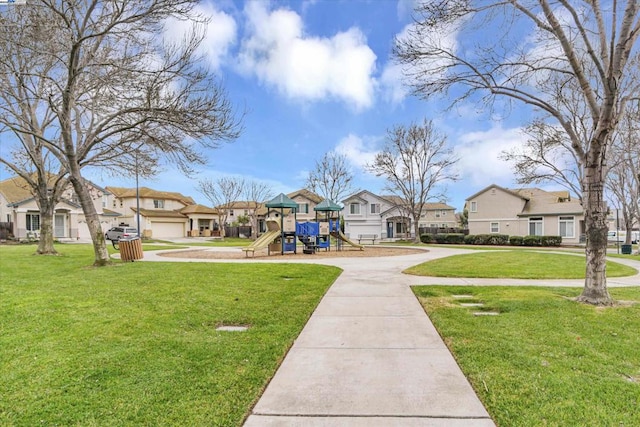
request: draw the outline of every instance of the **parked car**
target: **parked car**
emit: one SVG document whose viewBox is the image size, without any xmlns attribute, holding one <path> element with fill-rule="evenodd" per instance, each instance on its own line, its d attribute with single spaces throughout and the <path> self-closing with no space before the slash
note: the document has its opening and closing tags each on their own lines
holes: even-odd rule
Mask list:
<svg viewBox="0 0 640 427">
<path fill-rule="evenodd" d="M 108 230 L 105 234 L 105 240 L 118 241 L 123 238 L 136 237 L 138 236 L 138 232 L 136 228 L 131 227 L 117 226 L 119 227 L 114 227 Z"/>
<path fill-rule="evenodd" d="M 626 231 L 608 231 L 608 240 L 611 244 L 611 242 L 616 242 L 623 243 L 626 239 Z M 640 232 L 633 230 L 631 236 L 631 243 L 636 245 L 640 239 Z"/>
</svg>

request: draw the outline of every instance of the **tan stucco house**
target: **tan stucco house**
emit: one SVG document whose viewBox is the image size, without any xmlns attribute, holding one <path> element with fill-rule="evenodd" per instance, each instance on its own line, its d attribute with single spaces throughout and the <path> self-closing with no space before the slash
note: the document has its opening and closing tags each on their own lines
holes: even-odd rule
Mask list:
<svg viewBox="0 0 640 427">
<path fill-rule="evenodd" d="M 138 188 L 139 200 L 140 226 L 142 236 L 162 239 L 167 238 L 184 237 L 189 235 L 208 234 L 207 230 L 217 230 L 217 210 L 201 205 L 197 205 L 191 197 L 175 192 L 160 191 L 145 187 Z M 135 188 L 125 188 L 106 186 L 107 191 L 111 194 L 109 201 L 110 209 L 120 214 L 120 223 L 124 223 L 133 227 L 137 227 L 137 201 Z"/>
<path fill-rule="evenodd" d="M 30 187 L 22 177 L 13 177 L 0 182 L 0 222 L 12 223 L 12 234 L 17 240 L 34 239 L 39 238 L 41 218 L 39 207 Z M 61 240 L 70 239 L 89 239 L 90 235 L 83 212 L 77 197 L 70 183 L 62 195 L 60 201 L 55 207 L 54 218 L 54 238 Z M 119 222 L 119 214 L 109 209 L 108 204 L 110 192 L 89 181 L 85 181 L 91 195 L 104 232 Z"/>
<path fill-rule="evenodd" d="M 536 188 L 507 189 L 493 184 L 474 194 L 466 199 L 465 208 L 468 212 L 468 225 L 470 234 L 504 234 L 512 236 L 541 235 L 550 235 L 561 236 L 564 244 L 576 244 L 580 242 L 580 237 L 584 232 L 584 222 L 583 209 L 579 200 L 571 195 L 568 191 L 546 191 Z"/>
</svg>

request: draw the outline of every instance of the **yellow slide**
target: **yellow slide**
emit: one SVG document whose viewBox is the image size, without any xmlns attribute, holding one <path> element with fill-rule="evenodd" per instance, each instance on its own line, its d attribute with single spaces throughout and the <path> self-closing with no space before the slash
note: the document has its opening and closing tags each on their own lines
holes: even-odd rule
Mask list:
<svg viewBox="0 0 640 427">
<path fill-rule="evenodd" d="M 344 242 L 352 246 L 361 249 L 359 250 L 364 250 L 364 246 L 356 243 L 352 241 L 343 234 L 342 231 L 336 231 L 338 232 L 333 231 L 335 232 L 331 232 L 331 236 Z"/>
<path fill-rule="evenodd" d="M 255 254 L 255 250 L 257 250 L 265 248 L 271 243 L 281 236 L 280 226 L 277 221 L 268 220 L 267 225 L 268 231 L 262 235 L 257 239 L 250 245 L 241 249 L 248 255 L 249 250 Z"/>
</svg>

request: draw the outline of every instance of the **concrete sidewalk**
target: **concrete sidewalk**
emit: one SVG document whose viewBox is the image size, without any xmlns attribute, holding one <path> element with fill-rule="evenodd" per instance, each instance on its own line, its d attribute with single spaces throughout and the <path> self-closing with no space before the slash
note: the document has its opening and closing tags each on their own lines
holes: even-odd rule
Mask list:
<svg viewBox="0 0 640 427">
<path fill-rule="evenodd" d="M 407 257 L 392 257 L 380 259 L 339 260 L 344 271 L 322 300 L 245 423 L 245 427 L 266 426 L 494 426 L 493 422 L 412 292 L 401 272 L 406 266 L 434 257 L 431 252 Z"/>
</svg>

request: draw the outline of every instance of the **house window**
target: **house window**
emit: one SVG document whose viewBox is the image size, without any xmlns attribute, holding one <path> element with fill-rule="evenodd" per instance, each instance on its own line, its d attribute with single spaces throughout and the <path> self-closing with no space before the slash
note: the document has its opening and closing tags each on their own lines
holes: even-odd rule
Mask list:
<svg viewBox="0 0 640 427">
<path fill-rule="evenodd" d="M 298 203 L 298 213 L 309 213 L 309 204 L 307 203 Z"/>
<path fill-rule="evenodd" d="M 108 206 L 108 197 L 107 195 L 103 195 L 102 198 L 102 207 L 105 208 Z"/>
<path fill-rule="evenodd" d="M 573 216 L 560 216 L 559 219 L 559 236 L 567 238 L 571 238 L 575 237 L 574 231 L 574 227 L 575 221 Z"/>
<path fill-rule="evenodd" d="M 396 225 L 396 233 L 403 234 L 401 233 L 406 233 L 406 223 L 402 222 L 397 222 Z"/>
<path fill-rule="evenodd" d="M 499 227 L 499 223 L 497 222 L 491 222 L 490 225 L 490 232 L 493 233 L 499 233 L 500 231 Z"/>
<path fill-rule="evenodd" d="M 153 200 L 154 208 L 159 209 L 163 209 L 165 206 L 165 201 L 163 200 Z"/>
<path fill-rule="evenodd" d="M 477 212 L 477 201 L 472 201 L 470 204 L 470 211 L 473 212 Z"/>
<path fill-rule="evenodd" d="M 356 203 L 352 203 L 351 205 L 350 203 L 350 214 L 355 215 L 359 215 L 360 213 L 360 204 Z"/>
<path fill-rule="evenodd" d="M 123 199 L 119 199 L 119 202 L 120 208 L 123 208 Z"/>
<path fill-rule="evenodd" d="M 29 231 L 39 231 L 40 229 L 40 215 L 38 214 L 26 214 L 26 229 Z"/>
<path fill-rule="evenodd" d="M 543 235 L 543 218 L 541 217 L 533 217 L 529 218 L 529 235 L 535 235 L 539 236 Z"/>
<path fill-rule="evenodd" d="M 370 213 L 373 214 L 379 214 L 380 212 L 380 204 L 371 204 L 370 207 Z"/>
<path fill-rule="evenodd" d="M 441 216 L 441 212 L 440 211 L 436 211 L 435 213 L 435 217 L 438 218 Z"/>
<path fill-rule="evenodd" d="M 446 216 L 446 212 L 447 211 L 443 210 L 442 209 L 441 214 L 443 217 Z"/>
<path fill-rule="evenodd" d="M 116 208 L 117 207 L 116 200 L 117 199 L 114 199 L 112 205 L 113 208 Z"/>
<path fill-rule="evenodd" d="M 250 210 L 246 209 L 244 211 L 244 216 L 248 216 L 249 215 L 249 211 Z"/>
<path fill-rule="evenodd" d="M 229 216 L 234 216 L 234 210 L 230 210 L 229 212 Z"/>
</svg>

